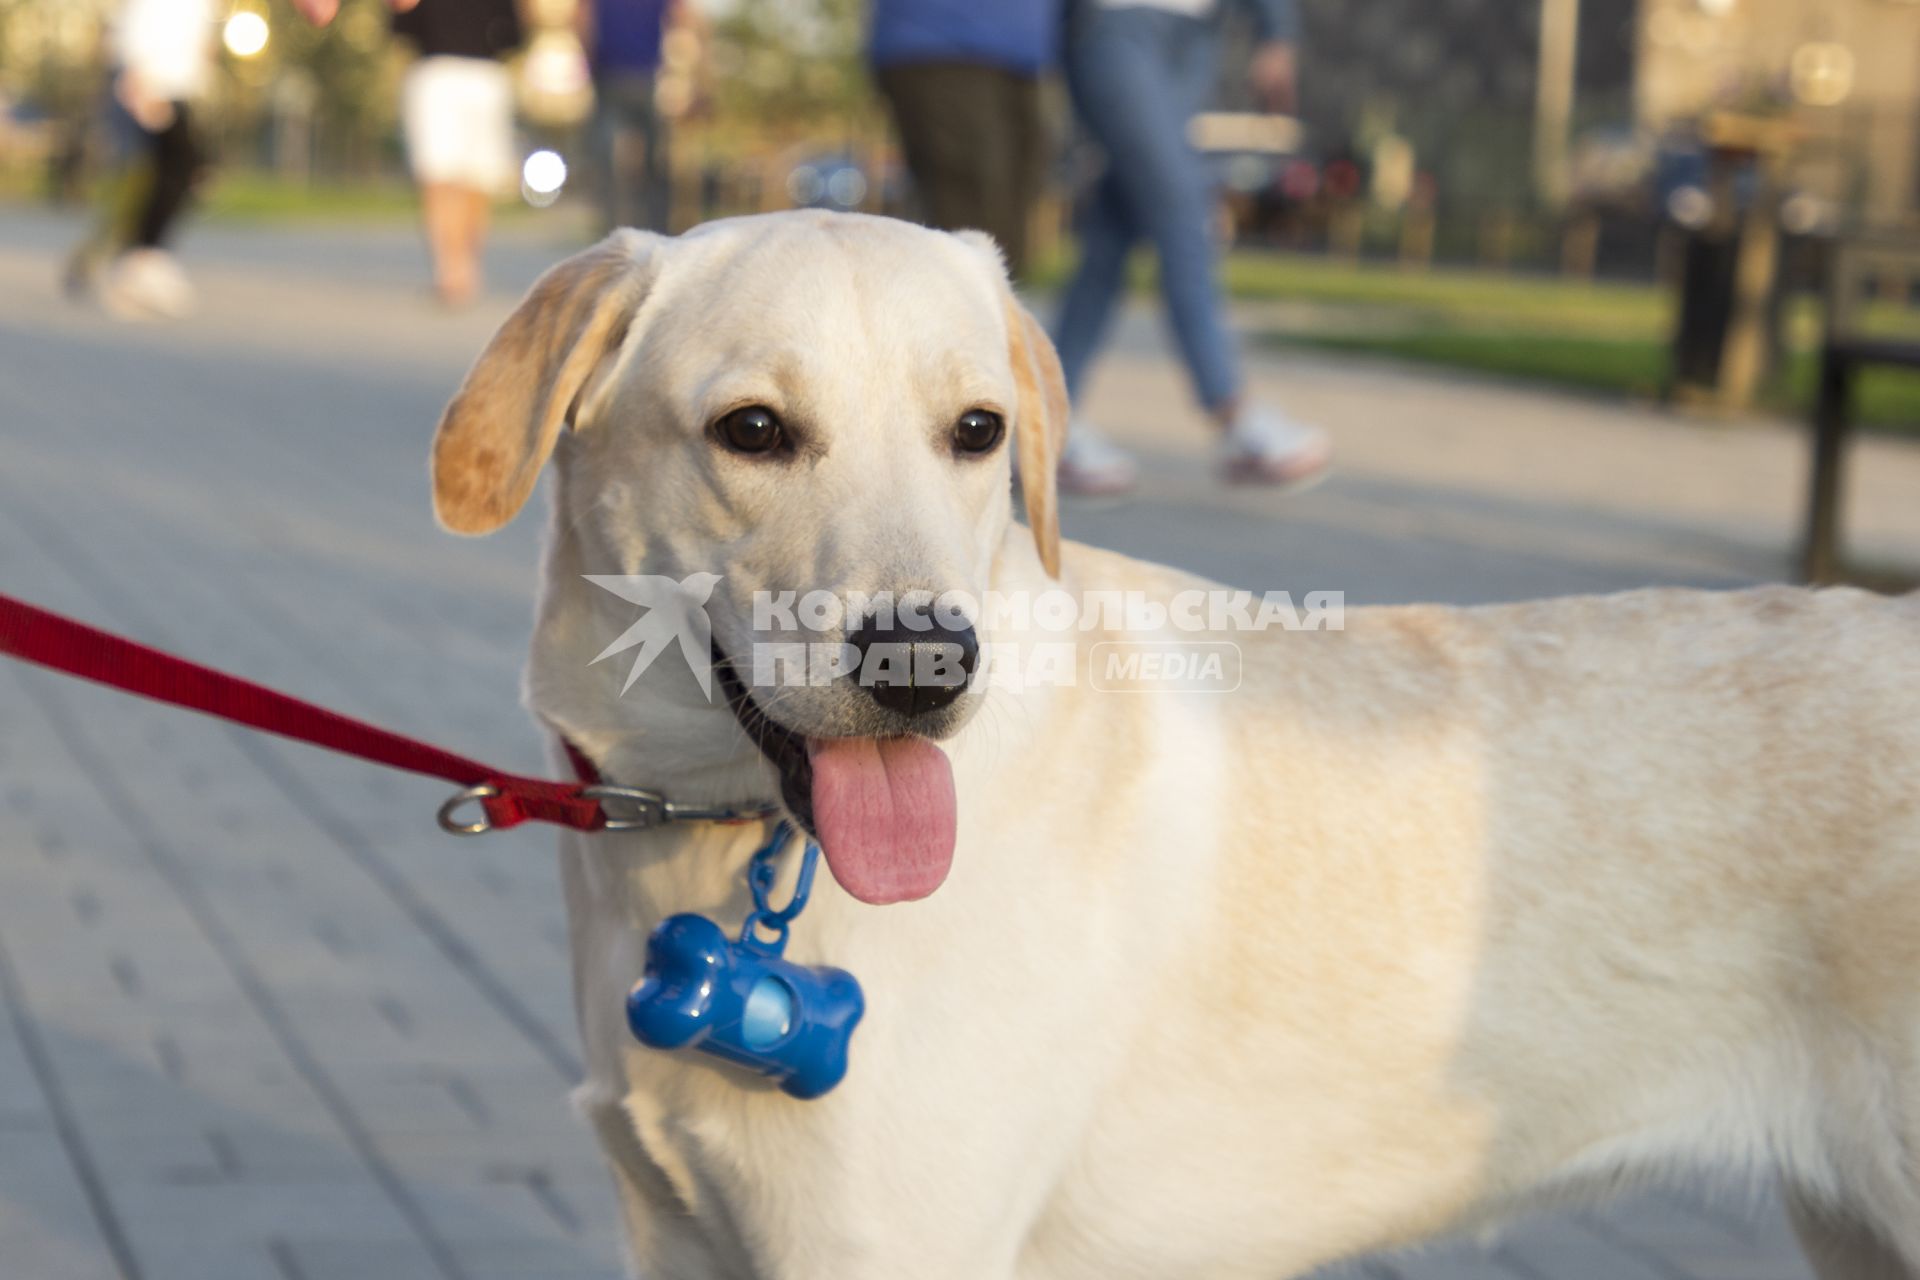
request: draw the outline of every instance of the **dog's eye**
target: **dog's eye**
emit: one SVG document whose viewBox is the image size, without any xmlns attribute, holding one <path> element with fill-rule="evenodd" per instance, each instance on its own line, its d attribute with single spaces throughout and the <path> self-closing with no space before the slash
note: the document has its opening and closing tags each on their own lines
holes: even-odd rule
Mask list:
<svg viewBox="0 0 1920 1280">
<path fill-rule="evenodd" d="M 727 448 L 742 454 L 758 454 L 770 452 L 780 447 L 785 439 L 784 430 L 778 418 L 768 409 L 762 406 L 749 406 L 731 411 L 719 420 L 715 428 L 718 437 Z"/>
<path fill-rule="evenodd" d="M 961 416 L 955 424 L 953 437 L 956 450 L 961 453 L 978 454 L 990 452 L 1001 442 L 1005 431 L 1004 422 L 1000 415 L 986 410 L 971 410 Z"/>
</svg>

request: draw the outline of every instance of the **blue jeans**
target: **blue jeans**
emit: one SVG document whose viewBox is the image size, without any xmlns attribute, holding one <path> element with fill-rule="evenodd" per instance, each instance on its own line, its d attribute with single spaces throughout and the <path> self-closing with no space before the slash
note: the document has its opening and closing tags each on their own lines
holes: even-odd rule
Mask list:
<svg viewBox="0 0 1920 1280">
<path fill-rule="evenodd" d="M 1104 340 L 1115 306 L 1124 290 L 1128 253 L 1143 238 L 1151 243 L 1158 257 L 1160 286 L 1176 339 L 1201 405 L 1213 411 L 1236 399 L 1241 387 L 1238 358 L 1217 291 L 1211 178 L 1187 137 L 1188 120 L 1206 104 L 1219 70 L 1216 32 L 1211 22 L 1151 8 L 1104 8 L 1084 3 L 1071 18 L 1064 55 L 1068 86 L 1080 120 L 1106 152 L 1107 168 L 1085 205 L 1078 223 L 1080 263 L 1065 296 L 1054 334 L 1071 396 L 1077 401 L 1088 370 Z"/>
</svg>

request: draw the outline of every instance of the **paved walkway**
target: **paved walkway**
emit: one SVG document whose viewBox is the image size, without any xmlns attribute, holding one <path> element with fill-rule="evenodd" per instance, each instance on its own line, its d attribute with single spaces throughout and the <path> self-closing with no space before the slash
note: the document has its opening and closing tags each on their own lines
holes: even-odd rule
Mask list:
<svg viewBox="0 0 1920 1280">
<path fill-rule="evenodd" d="M 614 1212 L 596 1151 L 564 1104 L 578 1068 L 550 836 L 531 831 L 454 845 L 430 821 L 442 789 L 12 666 L 0 666 L 0 1275 L 10 1280 L 606 1280 L 617 1273 Z M 50 284 L 65 229 L 40 216 L 0 214 L 0 581 L 4 589 L 510 766 L 539 769 L 537 742 L 514 701 L 535 568 L 537 520 L 481 542 L 440 535 L 428 515 L 422 459 L 436 411 L 505 304 L 447 318 L 425 300 L 415 248 L 404 235 L 203 231 L 190 254 L 206 293 L 204 315 L 178 327 L 121 327 L 58 302 Z M 1069 532 L 1260 588 L 1344 587 L 1355 600 L 1504 598 L 1661 582 L 1729 583 L 1776 576 L 1783 568 L 1800 460 L 1786 432 L 1689 427 L 1649 414 L 1319 359 L 1262 363 L 1261 386 L 1339 430 L 1342 471 L 1320 490 L 1291 501 L 1214 489 L 1149 325 L 1132 324 L 1092 406 L 1161 464 L 1139 502 L 1068 510 Z M 1806 1275 L 1765 1199 L 1684 1194 L 1526 1223 L 1497 1242 L 1361 1264 L 1361 1274 L 1410 1280 L 1785 1280 Z M 1874 444 L 1861 471 L 1863 536 L 1876 552 L 1920 562 L 1920 452 Z M 527 236 L 497 254 L 502 289 L 522 286 L 557 250 Z"/>
</svg>

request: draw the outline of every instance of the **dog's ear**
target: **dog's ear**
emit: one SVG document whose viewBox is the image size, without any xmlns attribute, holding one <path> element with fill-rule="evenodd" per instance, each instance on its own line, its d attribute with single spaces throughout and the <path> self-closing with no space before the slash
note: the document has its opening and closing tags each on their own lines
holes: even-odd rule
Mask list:
<svg viewBox="0 0 1920 1280">
<path fill-rule="evenodd" d="M 1051 578 L 1060 576 L 1060 548 L 1056 470 L 1067 435 L 1069 412 L 1068 396 L 1059 359 L 1050 340 L 1033 315 L 1008 292 L 1005 303 L 1010 359 L 1017 386 L 1014 433 L 1026 517 L 1044 567 Z"/>
<path fill-rule="evenodd" d="M 1046 332 L 1013 294 L 1004 254 L 989 234 L 975 230 L 962 230 L 953 234 L 985 262 L 1001 289 L 1009 347 L 1008 356 L 1016 382 L 1014 436 L 1024 509 L 1042 563 L 1050 577 L 1059 577 L 1060 551 L 1056 471 L 1067 437 L 1070 412 L 1068 395 L 1058 355 Z"/>
<path fill-rule="evenodd" d="M 435 513 L 443 527 L 461 534 L 488 534 L 509 522 L 525 504 L 564 424 L 569 425 L 595 369 L 619 348 L 651 282 L 658 238 L 624 229 L 552 268 L 539 280 L 485 348 L 443 413 L 432 448 L 431 471 Z"/>
</svg>

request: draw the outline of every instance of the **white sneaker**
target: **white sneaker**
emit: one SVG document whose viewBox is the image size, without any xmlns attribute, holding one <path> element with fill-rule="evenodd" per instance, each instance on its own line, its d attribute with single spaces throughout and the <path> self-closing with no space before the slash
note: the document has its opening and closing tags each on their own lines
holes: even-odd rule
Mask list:
<svg viewBox="0 0 1920 1280">
<path fill-rule="evenodd" d="M 158 319 L 181 319 L 191 314 L 195 305 L 195 292 L 183 269 L 170 253 L 155 247 L 125 251 L 113 264 L 101 293 L 101 301 L 111 315 L 123 320 Z"/>
<path fill-rule="evenodd" d="M 1133 489 L 1138 481 L 1138 464 L 1132 455 L 1112 442 L 1103 434 L 1083 421 L 1075 420 L 1070 426 L 1068 438 L 1058 465 L 1057 482 L 1061 492 L 1086 496 L 1119 494 Z"/>
<path fill-rule="evenodd" d="M 1299 423 L 1270 408 L 1258 405 L 1244 406 L 1220 443 L 1219 455 L 1224 478 L 1231 482 L 1305 488 L 1325 477 L 1332 455 L 1330 436 L 1322 428 Z"/>
</svg>

